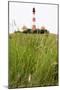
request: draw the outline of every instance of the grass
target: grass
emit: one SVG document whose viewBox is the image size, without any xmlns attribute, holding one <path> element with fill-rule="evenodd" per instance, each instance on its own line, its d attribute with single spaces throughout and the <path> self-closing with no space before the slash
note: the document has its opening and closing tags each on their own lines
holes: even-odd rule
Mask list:
<svg viewBox="0 0 60 90">
<path fill-rule="evenodd" d="M 9 88 L 13 88 L 28 87 L 44 86 L 51 86 L 58 85 L 58 58 L 57 51 L 58 53 L 57 48 L 57 36 L 53 34 L 45 35 L 47 34 L 25 34 L 21 33 L 17 32 L 19 33 L 14 33 L 9 35 Z"/>
</svg>

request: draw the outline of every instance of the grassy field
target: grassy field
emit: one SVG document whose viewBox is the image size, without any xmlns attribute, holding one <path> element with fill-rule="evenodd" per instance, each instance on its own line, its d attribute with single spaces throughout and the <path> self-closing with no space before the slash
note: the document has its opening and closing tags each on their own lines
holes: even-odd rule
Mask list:
<svg viewBox="0 0 60 90">
<path fill-rule="evenodd" d="M 12 33 L 14 34 L 10 34 L 9 37 L 9 88 L 13 88 L 28 87 L 43 86 L 49 86 L 58 85 L 58 57 L 57 53 L 58 55 L 57 46 L 57 36 L 53 34 L 45 35 L 47 34 L 30 34 L 16 33 Z"/>
</svg>

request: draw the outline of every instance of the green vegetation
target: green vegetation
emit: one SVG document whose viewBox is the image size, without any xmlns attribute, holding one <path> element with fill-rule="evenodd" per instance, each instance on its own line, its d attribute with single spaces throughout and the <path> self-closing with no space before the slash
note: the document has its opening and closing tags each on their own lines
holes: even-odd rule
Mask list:
<svg viewBox="0 0 60 90">
<path fill-rule="evenodd" d="M 58 53 L 57 48 L 57 36 L 53 34 L 29 34 L 21 33 L 17 32 L 19 33 L 14 33 L 9 35 L 9 88 L 13 88 L 28 87 L 43 86 L 49 86 L 58 85 L 58 58 L 57 51 Z"/>
<path fill-rule="evenodd" d="M 50 32 L 46 29 L 37 29 L 33 31 L 31 30 L 33 29 L 27 29 L 22 31 L 24 32 L 22 33 L 32 33 L 30 34 L 34 33 L 43 34 L 48 34 Z M 19 30 L 19 32 L 20 32 L 20 31 Z"/>
</svg>

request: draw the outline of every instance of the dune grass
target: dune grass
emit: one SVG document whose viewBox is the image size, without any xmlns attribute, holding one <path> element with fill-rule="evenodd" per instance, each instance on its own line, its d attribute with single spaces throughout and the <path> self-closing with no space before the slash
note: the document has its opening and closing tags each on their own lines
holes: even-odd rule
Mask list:
<svg viewBox="0 0 60 90">
<path fill-rule="evenodd" d="M 57 46 L 57 36 L 53 34 L 45 35 L 47 34 L 30 34 L 16 33 L 12 33 L 14 34 L 10 34 L 9 37 L 9 88 L 13 88 L 28 87 L 43 86 L 51 86 L 58 85 L 58 57 L 57 53 L 58 55 Z"/>
</svg>

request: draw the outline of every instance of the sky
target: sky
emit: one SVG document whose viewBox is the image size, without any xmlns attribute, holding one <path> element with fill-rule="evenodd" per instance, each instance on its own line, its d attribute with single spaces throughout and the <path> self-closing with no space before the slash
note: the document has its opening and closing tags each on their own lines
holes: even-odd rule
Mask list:
<svg viewBox="0 0 60 90">
<path fill-rule="evenodd" d="M 35 22 L 37 28 L 41 28 L 41 26 L 45 26 L 46 30 L 47 28 L 50 33 L 54 33 L 57 34 L 58 32 L 58 6 L 56 5 L 40 4 L 26 3 L 22 3 L 10 2 L 9 5 L 9 31 L 10 33 L 16 31 L 14 30 L 18 28 L 22 28 L 23 25 L 24 27 L 24 25 L 28 27 L 28 28 L 32 28 L 32 20 L 33 16 L 32 12 L 32 8 L 35 7 L 36 12 L 35 16 L 36 20 L 36 24 Z"/>
</svg>

